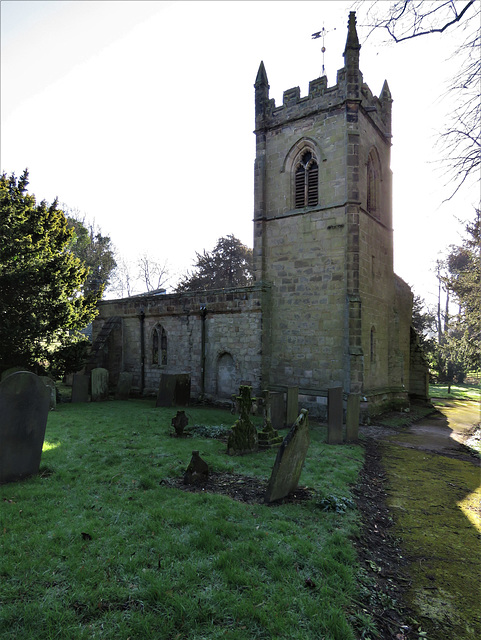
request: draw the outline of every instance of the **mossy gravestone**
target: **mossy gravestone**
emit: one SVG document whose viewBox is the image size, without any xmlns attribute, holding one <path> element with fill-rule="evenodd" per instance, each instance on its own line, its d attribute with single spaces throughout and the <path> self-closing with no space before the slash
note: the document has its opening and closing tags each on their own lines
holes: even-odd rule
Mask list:
<svg viewBox="0 0 481 640">
<path fill-rule="evenodd" d="M 107 400 L 109 395 L 109 373 L 107 369 L 103 368 L 96 368 L 91 371 L 91 400 L 95 402 L 96 401 L 100 401 Z"/>
<path fill-rule="evenodd" d="M 50 391 L 40 379 L 35 374 L 28 372 L 17 372 L 9 376 L 0 383 L 0 483 L 11 482 L 38 473 L 50 404 Z"/>
<path fill-rule="evenodd" d="M 291 492 L 297 488 L 302 469 L 307 453 L 310 442 L 308 412 L 306 409 L 302 409 L 299 416 L 282 443 L 277 454 L 270 480 L 269 481 L 264 501 L 268 503 L 284 498 Z"/>
<path fill-rule="evenodd" d="M 233 426 L 229 434 L 227 444 L 227 451 L 228 455 L 241 455 L 258 451 L 258 438 L 257 429 L 250 419 L 250 415 L 253 399 L 251 396 L 252 387 L 248 386 L 240 386 L 237 400 L 240 412 L 240 416 Z"/>
</svg>

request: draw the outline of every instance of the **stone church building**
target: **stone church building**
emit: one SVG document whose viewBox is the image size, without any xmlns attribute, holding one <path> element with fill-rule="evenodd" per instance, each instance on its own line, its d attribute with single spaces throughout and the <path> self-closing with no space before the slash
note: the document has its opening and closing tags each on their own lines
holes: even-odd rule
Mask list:
<svg viewBox="0 0 481 640">
<path fill-rule="evenodd" d="M 254 201 L 254 284 L 250 287 L 171 294 L 155 294 L 101 302 L 93 330 L 92 365 L 108 367 L 113 385 L 122 371 L 132 372 L 135 390 L 142 395 L 156 394 L 162 373 L 190 373 L 192 397 L 222 401 L 238 391 L 239 383 L 251 383 L 255 395 L 263 390 L 282 391 L 297 385 L 300 405 L 322 419 L 326 415 L 327 389 L 341 385 L 346 393 L 360 393 L 369 411 L 409 402 L 409 395 L 427 397 L 427 374 L 411 328 L 412 294 L 408 285 L 393 273 L 392 178 L 390 167 L 392 97 L 386 81 L 378 98 L 364 82 L 359 66 L 360 49 L 354 13 L 350 13 L 343 68 L 338 71 L 336 85 L 328 87 L 325 75 L 310 82 L 308 95 L 302 98 L 298 87 L 285 91 L 280 107 L 270 98 L 267 74 L 262 61 L 255 82 L 255 125 L 256 147 Z"/>
</svg>

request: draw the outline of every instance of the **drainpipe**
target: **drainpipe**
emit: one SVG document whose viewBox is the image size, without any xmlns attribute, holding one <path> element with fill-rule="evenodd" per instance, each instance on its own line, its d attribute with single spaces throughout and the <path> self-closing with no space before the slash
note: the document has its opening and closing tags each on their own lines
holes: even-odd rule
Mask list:
<svg viewBox="0 0 481 640">
<path fill-rule="evenodd" d="M 205 306 L 201 306 L 200 309 L 202 323 L 201 326 L 201 399 L 204 400 L 205 388 L 205 371 L 206 349 L 206 322 L 207 310 Z"/>
<path fill-rule="evenodd" d="M 144 329 L 145 313 L 143 308 L 141 308 L 139 316 L 140 322 L 140 360 L 141 370 L 140 391 L 141 395 L 143 395 L 145 384 L 145 356 L 144 333 Z"/>
</svg>

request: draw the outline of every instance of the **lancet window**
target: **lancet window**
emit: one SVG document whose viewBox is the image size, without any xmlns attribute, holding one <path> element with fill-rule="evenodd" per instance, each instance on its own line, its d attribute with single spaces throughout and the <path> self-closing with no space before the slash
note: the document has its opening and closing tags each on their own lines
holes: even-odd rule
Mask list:
<svg viewBox="0 0 481 640">
<path fill-rule="evenodd" d="M 318 175 L 318 164 L 312 152 L 306 151 L 302 156 L 295 168 L 295 208 L 301 208 L 307 206 L 317 206 L 319 198 Z"/>
<path fill-rule="evenodd" d="M 159 365 L 167 365 L 167 333 L 162 325 L 157 325 L 154 329 L 152 337 L 152 364 Z"/>
</svg>

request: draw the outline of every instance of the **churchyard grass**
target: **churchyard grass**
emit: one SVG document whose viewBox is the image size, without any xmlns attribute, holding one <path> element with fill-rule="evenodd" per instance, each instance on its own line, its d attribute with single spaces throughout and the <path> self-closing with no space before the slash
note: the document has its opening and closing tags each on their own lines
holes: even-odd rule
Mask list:
<svg viewBox="0 0 481 640">
<path fill-rule="evenodd" d="M 155 408 L 153 400 L 83 404 L 62 404 L 50 414 L 39 476 L 0 486 L 1 507 L 0 632 L 2 640 L 84 639 L 97 638 L 128 640 L 273 639 L 302 639 L 349 640 L 356 637 L 353 628 L 367 615 L 350 600 L 356 597 L 358 565 L 350 538 L 356 534 L 358 524 L 355 508 L 321 510 L 326 500 L 351 505 L 349 487 L 355 482 L 364 457 L 359 446 L 327 446 L 325 428 L 312 425 L 310 450 L 299 484 L 313 489 L 312 499 L 299 503 L 266 505 L 242 503 L 220 494 L 186 492 L 159 483 L 168 478 L 181 477 L 196 448 L 212 470 L 254 476 L 268 481 L 276 454 L 275 450 L 238 457 L 227 457 L 223 441 L 194 437 L 182 439 L 170 437 L 170 422 L 177 409 Z M 236 417 L 225 410 L 186 408 L 190 425 L 232 425 Z"/>
<path fill-rule="evenodd" d="M 481 401 L 481 389 L 479 384 L 464 384 L 454 383 L 449 387 L 447 383 L 442 384 L 430 384 L 429 389 L 430 397 L 434 399 L 440 398 L 447 399 L 455 399 Z"/>
</svg>

